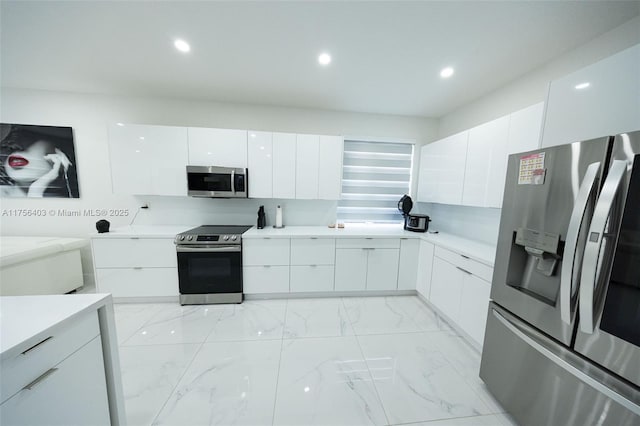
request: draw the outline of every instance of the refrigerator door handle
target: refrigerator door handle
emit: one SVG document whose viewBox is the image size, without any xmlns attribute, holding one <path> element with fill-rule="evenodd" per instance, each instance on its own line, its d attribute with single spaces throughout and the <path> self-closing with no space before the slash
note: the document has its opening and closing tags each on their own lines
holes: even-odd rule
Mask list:
<svg viewBox="0 0 640 426">
<path fill-rule="evenodd" d="M 608 176 L 604 183 L 594 211 L 593 218 L 589 229 L 588 238 L 585 248 L 581 274 L 581 284 L 579 296 L 580 330 L 585 333 L 592 334 L 595 327 L 594 297 L 596 285 L 600 252 L 605 236 L 605 229 L 611 213 L 612 208 L 625 176 L 627 165 L 627 161 L 614 160 L 609 170 Z"/>
<path fill-rule="evenodd" d="M 631 398 L 635 398 L 635 402 L 622 395 L 609 387 L 596 377 L 593 377 L 575 366 L 567 360 L 567 358 L 555 353 L 552 349 L 540 341 L 535 334 L 533 334 L 525 328 L 515 324 L 496 310 L 489 308 L 492 315 L 505 327 L 512 333 L 535 350 L 560 367 L 571 374 L 579 380 L 598 391 L 635 414 L 640 416 L 640 405 L 637 405 L 637 398 L 633 397 L 634 393 L 631 393 Z"/>
<path fill-rule="evenodd" d="M 572 212 L 566 237 L 566 241 L 562 265 L 560 292 L 560 311 L 562 321 L 568 324 L 572 324 L 572 302 L 575 302 L 573 297 L 576 291 L 572 288 L 573 281 L 579 282 L 579 273 L 581 268 L 580 257 L 575 257 L 578 250 L 580 231 L 585 227 L 589 228 L 591 219 L 590 214 L 587 213 L 587 209 L 592 206 L 596 193 L 596 184 L 601 163 L 596 162 L 589 165 L 587 169 L 575 200 L 574 208 Z M 578 275 L 575 280 L 573 278 Z"/>
</svg>

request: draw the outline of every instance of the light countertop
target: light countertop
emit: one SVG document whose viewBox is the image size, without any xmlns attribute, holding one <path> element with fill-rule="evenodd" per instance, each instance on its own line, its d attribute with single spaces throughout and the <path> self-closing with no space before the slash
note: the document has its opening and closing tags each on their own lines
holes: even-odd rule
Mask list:
<svg viewBox="0 0 640 426">
<path fill-rule="evenodd" d="M 26 345 L 39 342 L 53 328 L 58 327 L 67 322 L 86 312 L 94 310 L 111 303 L 111 294 L 81 294 L 79 295 L 8 296 L 0 297 L 0 357 L 3 359 L 14 356 Z"/>
<path fill-rule="evenodd" d="M 326 226 L 289 226 L 279 229 L 269 227 L 259 230 L 255 226 L 243 234 L 242 239 L 279 238 L 307 238 L 311 237 L 324 238 L 403 238 L 420 239 L 457 252 L 492 267 L 494 266 L 496 246 L 451 234 L 441 233 L 436 234 L 411 232 L 403 229 L 401 225 L 359 225 L 347 224 L 345 228 L 330 228 Z M 147 226 L 131 226 L 116 228 L 107 233 L 100 234 L 96 233 L 92 234 L 92 238 L 173 238 L 180 233 L 199 225 L 149 225 Z"/>
</svg>

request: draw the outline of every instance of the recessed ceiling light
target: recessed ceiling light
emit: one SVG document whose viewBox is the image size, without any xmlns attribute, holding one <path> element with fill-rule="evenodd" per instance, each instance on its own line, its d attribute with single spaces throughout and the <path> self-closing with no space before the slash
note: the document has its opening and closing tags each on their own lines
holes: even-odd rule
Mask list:
<svg viewBox="0 0 640 426">
<path fill-rule="evenodd" d="M 327 53 L 322 53 L 318 56 L 318 60 L 319 64 L 325 66 L 331 63 L 331 56 Z"/>
<path fill-rule="evenodd" d="M 117 125 L 122 127 L 123 125 L 124 127 L 124 124 L 120 122 L 116 123 Z"/>
<path fill-rule="evenodd" d="M 146 138 L 144 136 L 140 136 L 139 138 L 140 140 L 144 140 Z"/>
<path fill-rule="evenodd" d="M 176 39 L 174 42 L 174 46 L 180 51 L 186 53 L 190 51 L 190 45 L 185 41 L 180 39 Z"/>
<path fill-rule="evenodd" d="M 447 67 L 443 69 L 442 69 L 440 73 L 441 78 L 447 78 L 451 77 L 454 73 L 454 69 L 451 67 Z"/>
<path fill-rule="evenodd" d="M 575 89 L 579 90 L 587 88 L 591 85 L 590 84 L 589 82 L 584 82 L 575 86 Z"/>
</svg>

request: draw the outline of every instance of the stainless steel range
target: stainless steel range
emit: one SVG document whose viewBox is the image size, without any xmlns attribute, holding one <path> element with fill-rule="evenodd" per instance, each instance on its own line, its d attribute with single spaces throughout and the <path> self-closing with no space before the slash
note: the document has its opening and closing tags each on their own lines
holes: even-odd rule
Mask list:
<svg viewBox="0 0 640 426">
<path fill-rule="evenodd" d="M 177 253 L 180 301 L 181 305 L 196 304 L 241 303 L 243 299 L 242 260 L 242 234 L 252 227 L 231 225 L 227 226 L 205 225 L 189 230 L 177 235 L 175 239 Z"/>
</svg>

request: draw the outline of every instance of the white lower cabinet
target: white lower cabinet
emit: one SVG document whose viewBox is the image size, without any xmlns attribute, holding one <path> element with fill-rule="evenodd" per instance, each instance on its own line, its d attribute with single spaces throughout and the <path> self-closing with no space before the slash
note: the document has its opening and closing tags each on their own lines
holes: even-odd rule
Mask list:
<svg viewBox="0 0 640 426">
<path fill-rule="evenodd" d="M 400 239 L 370 239 L 351 239 L 337 240 L 336 247 L 335 289 L 339 291 L 386 290 L 396 290 L 398 286 L 398 272 Z"/>
<path fill-rule="evenodd" d="M 146 268 L 138 267 L 136 268 L 102 268 L 96 270 L 96 279 L 99 284 L 99 292 L 110 293 L 116 297 L 154 297 L 179 296 L 177 268 Z"/>
<path fill-rule="evenodd" d="M 287 293 L 290 291 L 289 282 L 289 266 L 279 266 L 264 265 L 260 266 L 243 266 L 243 293 L 248 294 L 275 293 Z"/>
<path fill-rule="evenodd" d="M 368 251 L 367 280 L 366 290 L 396 290 L 398 285 L 398 275 L 399 253 L 399 249 L 383 249 L 373 248 Z"/>
<path fill-rule="evenodd" d="M 421 241 L 416 239 L 410 239 L 406 238 L 401 240 L 398 274 L 398 290 L 413 290 L 417 289 L 417 282 L 419 266 L 419 254 Z"/>
<path fill-rule="evenodd" d="M 431 288 L 434 253 L 435 248 L 434 245 L 426 241 L 421 240 L 419 246 L 419 257 L 417 271 L 417 278 L 416 289 L 418 293 L 422 295 L 425 299 L 429 299 L 429 296 Z"/>
<path fill-rule="evenodd" d="M 336 249 L 335 280 L 335 291 L 360 291 L 366 289 L 368 252 L 364 249 L 360 248 L 346 248 L 342 249 Z"/>
<path fill-rule="evenodd" d="M 462 329 L 466 331 L 476 342 L 483 344 L 491 286 L 491 284 L 471 274 L 464 274 L 462 293 L 460 303 L 460 308 L 459 323 Z"/>
<path fill-rule="evenodd" d="M 291 266 L 290 273 L 290 292 L 330 292 L 334 290 L 334 265 L 306 265 L 302 266 L 298 265 L 296 266 Z"/>
<path fill-rule="evenodd" d="M 93 257 L 94 261 L 96 285 L 98 292 L 111 293 L 114 298 L 145 297 L 178 297 L 179 293 L 176 250 L 172 238 L 115 238 L 101 237 L 92 239 Z"/>
<path fill-rule="evenodd" d="M 67 325 L 50 330 L 41 341 L 24 343 L 25 348 L 19 348 L 18 356 L 8 357 L 0 364 L 1 387 L 0 398 L 0 425 L 110 425 L 109 398 L 107 388 L 102 344 L 100 334 L 100 325 L 96 310 L 80 315 Z"/>
<path fill-rule="evenodd" d="M 450 263 L 451 260 L 458 262 L 455 258 L 445 260 L 437 256 L 439 247 L 433 261 L 433 273 L 429 301 L 475 341 L 480 346 L 483 342 L 491 286 L 489 282 L 460 266 Z M 487 266 L 463 257 L 464 266 L 469 269 L 483 271 Z M 475 268 L 473 264 L 478 264 Z"/>
<path fill-rule="evenodd" d="M 446 315 L 452 320 L 457 322 L 459 316 L 460 302 L 463 284 L 463 272 L 459 270 L 453 265 L 435 256 L 433 266 L 433 272 L 430 295 L 430 301 Z"/>
</svg>

